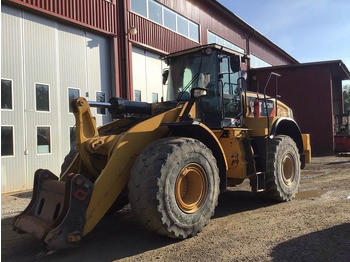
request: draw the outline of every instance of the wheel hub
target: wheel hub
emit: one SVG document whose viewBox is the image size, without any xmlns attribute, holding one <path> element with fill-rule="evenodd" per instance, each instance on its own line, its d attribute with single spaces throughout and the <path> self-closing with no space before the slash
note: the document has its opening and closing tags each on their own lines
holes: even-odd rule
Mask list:
<svg viewBox="0 0 350 262">
<path fill-rule="evenodd" d="M 282 163 L 282 175 L 283 181 L 286 185 L 290 186 L 293 181 L 295 176 L 295 169 L 294 160 L 292 156 L 288 154 L 283 158 Z"/>
<path fill-rule="evenodd" d="M 188 213 L 193 213 L 197 211 L 202 205 L 206 197 L 207 191 L 207 186 L 206 173 L 204 169 L 200 165 L 196 163 L 190 163 L 183 168 L 180 172 L 177 178 L 175 188 L 175 195 L 176 201 L 179 207 L 183 212 Z"/>
</svg>

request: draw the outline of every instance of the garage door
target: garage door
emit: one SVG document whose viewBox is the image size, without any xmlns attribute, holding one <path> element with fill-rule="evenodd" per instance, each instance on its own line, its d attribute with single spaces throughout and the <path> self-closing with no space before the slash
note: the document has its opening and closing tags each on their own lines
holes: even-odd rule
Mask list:
<svg viewBox="0 0 350 262">
<path fill-rule="evenodd" d="M 34 171 L 39 168 L 51 169 L 57 176 L 64 157 L 68 152 L 74 137 L 71 132 L 75 123 L 73 114 L 69 108 L 69 100 L 78 96 L 84 96 L 89 100 L 107 101 L 111 95 L 110 50 L 108 38 L 66 25 L 57 22 L 22 10 L 2 5 L 2 21 L 3 27 L 1 39 L 2 54 L 1 61 L 2 70 L 1 74 L 2 104 L 1 113 L 2 117 L 1 130 L 2 141 L 1 172 L 1 192 L 9 192 L 32 188 Z M 97 124 L 101 125 L 111 120 L 107 112 L 103 110 L 92 109 L 93 114 L 96 118 Z"/>
<path fill-rule="evenodd" d="M 160 55 L 155 53 L 150 52 L 146 50 L 133 46 L 132 51 L 132 64 L 133 86 L 134 94 L 133 92 L 133 97 L 135 101 L 153 102 L 161 101 L 161 97 L 165 97 L 166 88 L 162 84 L 162 73 L 164 68 L 166 68 L 166 64 L 160 59 Z"/>
</svg>

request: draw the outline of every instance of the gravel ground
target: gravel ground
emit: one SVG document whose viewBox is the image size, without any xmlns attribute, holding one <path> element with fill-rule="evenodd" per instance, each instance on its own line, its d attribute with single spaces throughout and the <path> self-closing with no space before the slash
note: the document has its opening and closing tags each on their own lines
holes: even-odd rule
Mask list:
<svg viewBox="0 0 350 262">
<path fill-rule="evenodd" d="M 113 216 L 105 217 L 96 228 L 82 240 L 81 245 L 77 248 L 53 253 L 44 251 L 36 239 L 26 234 L 22 235 L 13 232 L 11 224 L 14 216 L 28 204 L 31 196 L 31 192 L 14 193 L 2 195 L 1 218 L 1 252 L 3 261 L 112 261 L 116 260 L 127 261 L 350 261 L 350 156 L 345 157 L 323 157 L 313 158 L 313 163 L 309 165 L 303 170 L 299 193 L 294 201 L 278 204 L 270 203 L 251 193 L 248 182 L 229 190 L 220 196 L 219 203 L 213 218 L 207 227 L 195 237 L 181 241 L 167 239 L 146 231 L 137 223 L 128 206 Z"/>
</svg>

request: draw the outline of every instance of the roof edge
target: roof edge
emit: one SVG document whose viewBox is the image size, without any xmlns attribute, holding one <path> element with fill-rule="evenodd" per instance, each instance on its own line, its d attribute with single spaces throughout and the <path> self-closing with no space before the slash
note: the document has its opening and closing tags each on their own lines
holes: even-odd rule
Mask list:
<svg viewBox="0 0 350 262">
<path fill-rule="evenodd" d="M 331 60 L 323 61 L 311 62 L 295 64 L 287 65 L 274 66 L 270 67 L 254 68 L 250 69 L 253 71 L 260 71 L 267 70 L 280 69 L 288 68 L 305 67 L 320 66 L 329 65 L 337 65 L 341 68 L 344 73 L 346 77 L 344 80 L 350 79 L 350 72 L 349 70 L 343 61 L 339 59 L 340 60 Z"/>
</svg>

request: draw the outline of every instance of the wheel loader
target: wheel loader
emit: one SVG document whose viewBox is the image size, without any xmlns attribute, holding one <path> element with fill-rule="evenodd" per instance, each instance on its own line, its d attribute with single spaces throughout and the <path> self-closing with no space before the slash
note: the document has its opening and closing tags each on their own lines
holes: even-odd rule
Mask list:
<svg viewBox="0 0 350 262">
<path fill-rule="evenodd" d="M 185 239 L 201 231 L 213 215 L 220 193 L 249 179 L 252 191 L 277 201 L 290 201 L 298 191 L 301 170 L 311 159 L 310 139 L 308 134 L 302 134 L 298 125 L 293 119 L 292 110 L 277 99 L 277 83 L 274 96 L 267 95 L 271 80 L 277 80 L 278 74 L 271 72 L 263 93 L 248 91 L 246 71 L 241 70 L 241 63 L 246 59 L 244 55 L 211 43 L 162 57 L 169 67 L 163 71 L 163 82 L 167 87 L 160 102 L 154 103 L 131 101 L 120 98 L 111 98 L 108 103 L 90 102 L 81 97 L 72 102 L 76 123 L 76 145 L 65 159 L 59 177 L 45 169 L 36 170 L 32 200 L 26 209 L 13 219 L 14 230 L 20 233 L 26 232 L 35 235 L 48 250 L 57 250 L 77 246 L 83 237 L 93 230 L 106 213 L 119 209 L 130 201 L 132 211 L 146 229 L 171 238 Z M 100 107 L 107 108 L 115 120 L 98 128 L 89 107 Z"/>
</svg>

